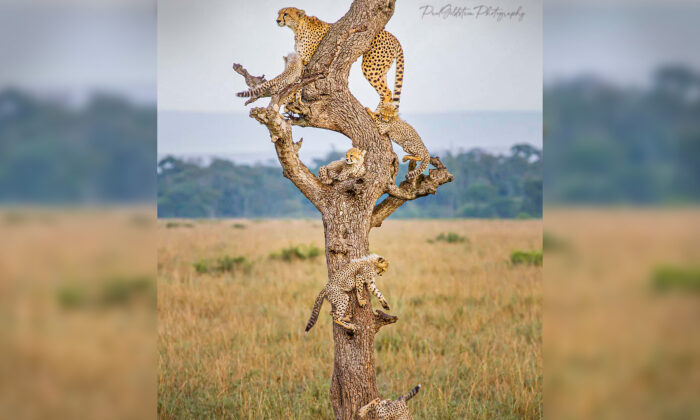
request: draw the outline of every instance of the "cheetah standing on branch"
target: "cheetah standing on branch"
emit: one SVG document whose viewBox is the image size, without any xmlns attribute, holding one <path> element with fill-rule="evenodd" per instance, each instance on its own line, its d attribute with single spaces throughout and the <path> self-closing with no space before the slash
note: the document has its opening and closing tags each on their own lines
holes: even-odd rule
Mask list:
<svg viewBox="0 0 700 420">
<path fill-rule="evenodd" d="M 364 418 L 367 414 L 373 410 L 376 410 L 378 420 L 413 420 L 407 405 L 406 402 L 415 396 L 419 392 L 421 385 L 419 384 L 406 394 L 400 397 L 397 401 L 387 400 L 381 400 L 377 398 L 361 408 L 358 412 L 359 418 Z"/>
<path fill-rule="evenodd" d="M 384 113 L 376 113 L 367 108 L 366 110 L 374 120 L 380 133 L 387 135 L 405 151 L 408 155 L 403 157 L 404 163 L 408 160 L 416 161 L 420 161 L 421 165 L 416 169 L 410 170 L 406 176 L 408 179 L 412 179 L 424 172 L 430 162 L 431 158 L 428 150 L 425 146 L 416 130 L 409 124 L 399 117 L 397 110 L 384 110 Z"/>
<path fill-rule="evenodd" d="M 331 303 L 334 322 L 351 331 L 356 331 L 356 326 L 350 322 L 350 316 L 347 312 L 351 298 L 347 293 L 355 289 L 359 305 L 364 307 L 367 302 L 362 295 L 365 283 L 370 292 L 376 296 L 384 309 L 391 310 L 382 293 L 376 288 L 375 275 L 381 276 L 388 268 L 388 261 L 376 254 L 371 254 L 364 257 L 351 260 L 348 264 L 334 275 L 316 298 L 310 318 L 305 329 L 307 333 L 316 323 L 325 297 Z"/>
<path fill-rule="evenodd" d="M 363 54 L 362 63 L 362 70 L 365 77 L 378 93 L 380 97 L 380 110 L 382 105 L 390 104 L 398 111 L 404 72 L 404 56 L 402 47 L 396 37 L 387 31 L 383 30 L 372 39 L 369 49 Z M 284 8 L 279 11 L 276 23 L 282 27 L 287 26 L 295 33 L 295 49 L 300 55 L 305 66 L 311 59 L 323 38 L 330 28 L 330 24 L 312 16 L 307 16 L 304 10 L 293 8 Z M 394 60 L 396 60 L 396 66 L 395 85 L 393 95 L 386 82 L 386 76 Z"/>
<path fill-rule="evenodd" d="M 301 77 L 304 66 L 300 56 L 295 52 L 287 55 L 283 59 L 285 63 L 285 68 L 283 72 L 272 80 L 266 81 L 255 87 L 243 92 L 238 92 L 235 96 L 242 97 L 248 97 L 252 98 L 245 102 L 246 105 L 260 98 L 274 95 L 279 93 L 289 85 Z"/>
</svg>

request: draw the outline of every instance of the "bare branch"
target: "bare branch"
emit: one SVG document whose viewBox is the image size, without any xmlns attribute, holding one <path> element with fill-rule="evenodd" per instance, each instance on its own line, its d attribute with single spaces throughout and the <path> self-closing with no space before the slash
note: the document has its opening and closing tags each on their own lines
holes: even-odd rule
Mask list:
<svg viewBox="0 0 700 420">
<path fill-rule="evenodd" d="M 439 157 L 432 157 L 431 164 L 437 169 L 431 169 L 428 176 L 421 174 L 413 180 L 404 180 L 398 188 L 392 181 L 387 187 L 387 193 L 391 195 L 375 206 L 372 215 L 370 227 L 379 227 L 385 219 L 408 200 L 411 200 L 431 194 L 435 194 L 439 186 L 452 181 L 454 177 L 439 159 Z"/>
<path fill-rule="evenodd" d="M 239 64 L 237 63 L 233 63 L 232 68 L 236 72 L 244 77 L 245 81 L 249 88 L 253 88 L 262 83 L 266 81 L 264 75 L 258 76 L 254 76 L 250 75 L 248 71 Z"/>
<path fill-rule="evenodd" d="M 283 175 L 292 181 L 299 190 L 319 209 L 323 192 L 327 189 L 310 171 L 298 158 L 299 143 L 294 143 L 292 139 L 291 125 L 280 115 L 276 106 L 264 108 L 252 108 L 249 115 L 268 128 L 272 142 L 274 143 L 278 158 L 283 170 Z"/>
<path fill-rule="evenodd" d="M 398 318 L 397 316 L 390 315 L 380 310 L 376 310 L 374 314 L 374 323 L 375 333 L 379 331 L 379 329 L 387 325 L 392 324 L 397 322 Z"/>
</svg>

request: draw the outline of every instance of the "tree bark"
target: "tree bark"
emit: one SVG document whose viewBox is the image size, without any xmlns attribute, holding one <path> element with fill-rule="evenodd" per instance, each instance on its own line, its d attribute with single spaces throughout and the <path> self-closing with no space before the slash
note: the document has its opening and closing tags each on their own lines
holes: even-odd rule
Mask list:
<svg viewBox="0 0 700 420">
<path fill-rule="evenodd" d="M 333 24 L 298 81 L 293 83 L 279 95 L 273 96 L 267 108 L 252 108 L 250 115 L 268 128 L 285 176 L 310 200 L 321 213 L 325 232 L 325 250 L 329 278 L 351 260 L 369 254 L 368 233 L 406 201 L 435 192 L 438 186 L 452 180 L 452 176 L 437 157 L 431 161 L 434 167 L 428 176 L 422 175 L 413 180 L 405 180 L 398 188 L 395 183 L 398 162 L 389 138 L 379 133 L 372 119 L 348 89 L 348 78 L 351 66 L 368 48 L 373 37 L 382 30 L 393 14 L 395 0 L 354 0 L 346 15 Z M 353 335 L 333 322 L 334 364 L 330 396 L 336 419 L 353 420 L 359 408 L 380 395 L 376 383 L 373 338 L 381 327 L 396 322 L 397 317 L 379 311 L 373 312 L 371 305 L 359 307 L 355 293 L 351 293 L 352 321 L 358 329 Z M 366 173 L 362 177 L 329 185 L 322 184 L 298 158 L 298 152 L 292 139 L 292 125 L 316 127 L 340 132 L 350 139 L 353 146 L 367 151 L 365 158 Z M 288 104 L 280 103 L 284 97 L 298 88 L 302 88 L 301 103 Z M 233 68 L 245 78 L 247 83 L 254 86 L 259 79 L 249 75 L 239 64 Z M 278 111 L 284 104 L 287 111 L 294 112 L 283 117 Z M 382 203 L 375 205 L 384 193 L 391 194 Z M 365 296 L 371 296 L 365 287 Z M 390 261 L 392 256 L 383 256 Z M 391 296 L 386 299 L 392 304 Z"/>
</svg>

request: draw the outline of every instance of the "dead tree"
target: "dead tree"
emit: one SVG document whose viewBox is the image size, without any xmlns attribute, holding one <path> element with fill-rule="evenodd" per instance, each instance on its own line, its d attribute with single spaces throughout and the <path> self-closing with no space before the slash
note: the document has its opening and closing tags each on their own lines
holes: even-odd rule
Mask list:
<svg viewBox="0 0 700 420">
<path fill-rule="evenodd" d="M 311 201 L 321 214 L 325 232 L 325 250 L 329 277 L 352 259 L 369 254 L 368 236 L 372 228 L 381 226 L 381 222 L 408 200 L 435 193 L 440 185 L 452 181 L 453 177 L 437 156 L 431 159 L 432 167 L 428 173 L 396 185 L 398 159 L 392 148 L 390 139 L 379 133 L 372 119 L 348 89 L 348 78 L 351 66 L 368 48 L 373 37 L 381 31 L 393 14 L 395 0 L 354 0 L 348 12 L 331 27 L 298 81 L 272 97 L 268 108 L 252 108 L 249 115 L 267 127 L 285 176 Z M 397 317 L 378 311 L 373 313 L 371 305 L 360 307 L 352 292 L 351 309 L 357 330 L 353 335 L 337 324 L 333 323 L 334 363 L 330 396 L 336 419 L 353 420 L 358 409 L 380 395 L 376 383 L 373 339 L 381 327 L 396 322 Z M 292 140 L 292 125 L 332 130 L 343 134 L 351 140 L 353 146 L 367 151 L 365 159 L 366 173 L 362 177 L 328 185 L 322 184 L 298 157 L 298 144 Z M 260 82 L 259 78 L 252 77 L 238 64 L 233 68 L 246 78 L 246 83 L 251 87 Z M 301 87 L 301 103 L 285 104 L 285 100 Z M 282 115 L 279 109 L 285 105 L 290 114 Z M 376 203 L 384 193 L 390 194 L 382 202 Z"/>
</svg>

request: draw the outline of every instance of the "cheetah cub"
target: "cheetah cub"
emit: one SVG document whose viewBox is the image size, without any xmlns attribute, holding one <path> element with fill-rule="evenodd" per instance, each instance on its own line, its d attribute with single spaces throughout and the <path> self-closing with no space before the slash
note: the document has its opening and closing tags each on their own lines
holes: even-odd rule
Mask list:
<svg viewBox="0 0 700 420">
<path fill-rule="evenodd" d="M 360 306 L 366 306 L 367 300 L 361 295 L 365 284 L 366 284 L 370 292 L 376 296 L 384 309 L 391 310 L 384 297 L 377 288 L 375 282 L 375 275 L 381 276 L 388 268 L 388 261 L 376 254 L 372 254 L 352 260 L 332 277 L 316 298 L 310 318 L 305 329 L 307 333 L 316 323 L 325 298 L 332 304 L 332 314 L 334 322 L 351 331 L 356 331 L 356 326 L 350 322 L 350 316 L 347 312 L 349 305 L 350 297 L 347 293 L 355 289 Z"/>
<path fill-rule="evenodd" d="M 335 181 L 343 181 L 348 179 L 360 177 L 366 173 L 364 162 L 366 151 L 356 148 L 352 148 L 347 151 L 345 159 L 334 161 L 320 168 L 318 177 L 321 182 L 325 184 L 331 184 Z"/>
<path fill-rule="evenodd" d="M 381 400 L 377 398 L 361 408 L 358 412 L 359 418 L 364 418 L 367 414 L 373 410 L 376 410 L 378 420 L 413 420 L 406 403 L 409 400 L 419 392 L 421 385 L 419 384 L 407 394 L 402 396 L 397 401 L 387 400 Z"/>
<path fill-rule="evenodd" d="M 396 109 L 388 107 L 381 107 L 380 111 L 375 113 L 368 108 L 366 110 L 374 120 L 381 134 L 386 134 L 405 151 L 409 155 L 402 157 L 405 163 L 407 160 L 422 161 L 419 167 L 408 172 L 407 179 L 413 179 L 425 171 L 431 159 L 429 152 L 422 141 L 416 130 L 406 122 L 400 118 Z"/>
<path fill-rule="evenodd" d="M 252 97 L 247 103 L 252 102 L 262 97 L 268 97 L 279 93 L 289 85 L 297 80 L 301 75 L 304 67 L 300 57 L 295 51 L 284 57 L 285 67 L 284 71 L 279 75 L 273 79 L 265 82 L 247 91 L 239 92 L 235 95 L 239 97 Z"/>
</svg>

